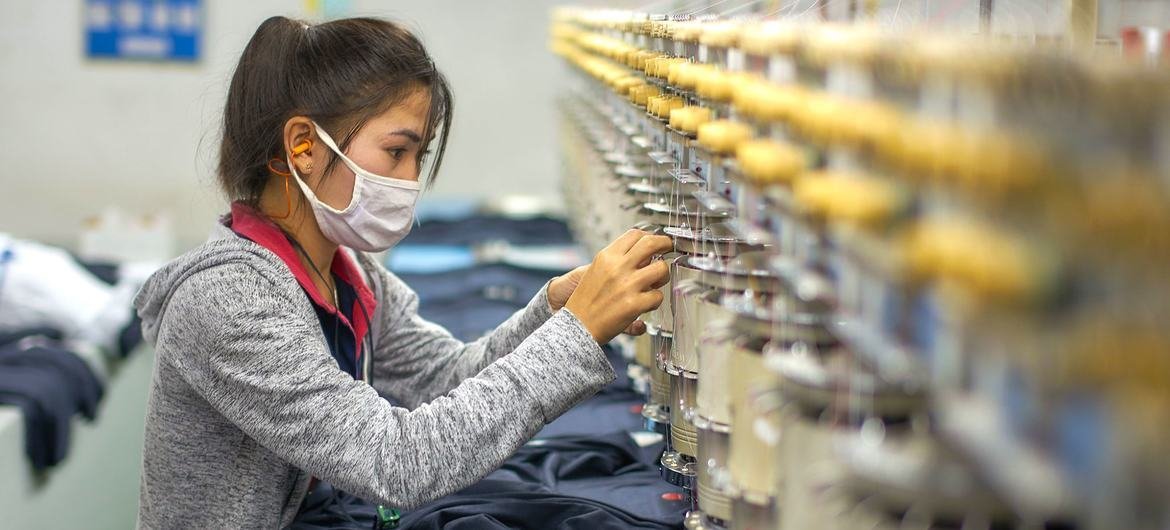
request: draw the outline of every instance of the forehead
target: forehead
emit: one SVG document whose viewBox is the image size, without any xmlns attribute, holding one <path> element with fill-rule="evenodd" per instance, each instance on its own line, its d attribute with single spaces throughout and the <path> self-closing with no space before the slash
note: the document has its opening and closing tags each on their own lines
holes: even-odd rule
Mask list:
<svg viewBox="0 0 1170 530">
<path fill-rule="evenodd" d="M 410 88 L 406 96 L 379 114 L 370 119 L 366 126 L 392 126 L 402 128 L 411 128 L 421 134 L 426 124 L 430 108 L 430 91 L 421 85 Z"/>
</svg>

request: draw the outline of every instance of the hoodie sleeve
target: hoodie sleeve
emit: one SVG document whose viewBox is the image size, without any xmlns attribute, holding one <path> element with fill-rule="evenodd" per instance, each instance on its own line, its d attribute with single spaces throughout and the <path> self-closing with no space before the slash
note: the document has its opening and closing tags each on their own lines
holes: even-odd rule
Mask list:
<svg viewBox="0 0 1170 530">
<path fill-rule="evenodd" d="M 421 318 L 418 313 L 419 301 L 417 294 L 401 280 L 381 267 L 376 268 L 381 280 L 380 310 L 376 312 L 382 321 L 374 328 L 377 332 L 372 370 L 376 389 L 410 409 L 446 393 L 468 377 L 474 376 L 493 362 L 517 349 L 530 335 L 553 316 L 548 300 L 546 284 L 530 302 L 487 335 L 473 342 L 465 343 L 455 338 L 443 327 Z"/>
<path fill-rule="evenodd" d="M 494 469 L 546 423 L 615 378 L 601 350 L 573 315 L 562 309 L 519 344 L 514 352 L 453 388 L 448 394 L 412 410 L 390 406 L 373 388 L 342 373 L 329 354 L 311 310 L 303 300 L 293 300 L 270 280 L 241 264 L 226 264 L 193 275 L 174 290 L 159 329 L 158 351 L 212 407 L 264 447 L 303 470 L 368 500 L 406 509 L 471 484 Z"/>
</svg>

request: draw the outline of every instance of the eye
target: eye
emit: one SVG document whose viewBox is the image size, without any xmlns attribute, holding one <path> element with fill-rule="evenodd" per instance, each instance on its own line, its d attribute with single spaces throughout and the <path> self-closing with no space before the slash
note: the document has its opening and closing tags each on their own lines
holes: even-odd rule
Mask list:
<svg viewBox="0 0 1170 530">
<path fill-rule="evenodd" d="M 393 149 L 389 149 L 388 152 L 392 157 L 395 161 L 399 161 L 407 154 L 407 149 L 403 148 L 395 148 Z"/>
</svg>

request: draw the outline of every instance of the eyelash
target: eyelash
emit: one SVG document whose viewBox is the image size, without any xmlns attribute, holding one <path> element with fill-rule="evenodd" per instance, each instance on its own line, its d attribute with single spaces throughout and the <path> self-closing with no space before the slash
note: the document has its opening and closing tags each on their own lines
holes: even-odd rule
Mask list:
<svg viewBox="0 0 1170 530">
<path fill-rule="evenodd" d="M 395 148 L 393 149 L 388 149 L 387 151 L 396 162 L 402 160 L 402 159 L 408 151 L 408 149 L 402 148 Z M 432 152 L 431 148 L 421 152 L 420 159 L 426 159 Z"/>
</svg>

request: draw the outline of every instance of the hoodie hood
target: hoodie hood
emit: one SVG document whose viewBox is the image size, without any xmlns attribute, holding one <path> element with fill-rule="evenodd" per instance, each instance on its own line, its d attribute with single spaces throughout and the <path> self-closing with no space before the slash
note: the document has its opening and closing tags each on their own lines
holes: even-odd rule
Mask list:
<svg viewBox="0 0 1170 530">
<path fill-rule="evenodd" d="M 284 267 L 283 263 L 272 253 L 258 244 L 238 236 L 224 225 L 217 224 L 208 242 L 174 259 L 150 276 L 135 297 L 134 306 L 141 320 L 144 337 L 151 343 L 156 342 L 158 330 L 173 292 L 188 278 L 196 273 L 228 263 L 249 263 L 259 268 Z"/>
</svg>

